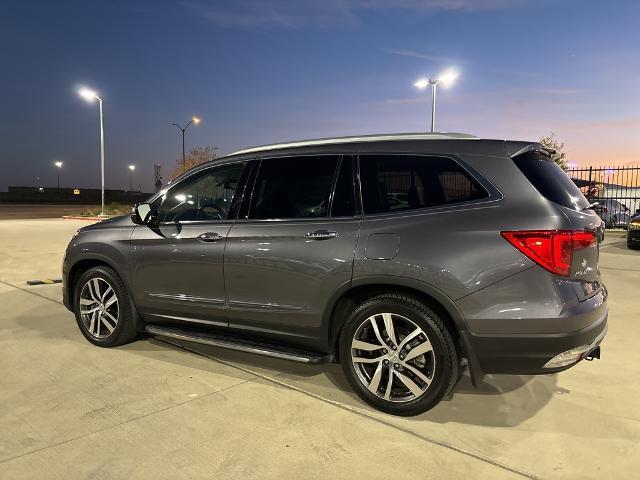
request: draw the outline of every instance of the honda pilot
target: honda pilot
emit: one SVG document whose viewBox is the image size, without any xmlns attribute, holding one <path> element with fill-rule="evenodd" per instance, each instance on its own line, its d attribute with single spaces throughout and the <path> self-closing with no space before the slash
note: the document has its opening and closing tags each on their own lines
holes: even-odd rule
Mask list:
<svg viewBox="0 0 640 480">
<path fill-rule="evenodd" d="M 584 359 L 599 358 L 601 342 L 607 330 L 607 293 L 597 265 L 604 225 L 580 191 L 539 143 L 482 139 L 462 134 L 397 134 L 302 141 L 247 149 L 193 168 L 126 215 L 81 228 L 68 245 L 63 266 L 63 303 L 74 313 L 81 332 L 94 346 L 113 347 L 132 341 L 143 333 L 167 339 L 189 341 L 311 364 L 339 362 L 349 383 L 362 400 L 381 411 L 409 417 L 429 410 L 454 389 L 464 367 L 475 385 L 487 374 L 550 374 L 570 368 Z"/>
</svg>

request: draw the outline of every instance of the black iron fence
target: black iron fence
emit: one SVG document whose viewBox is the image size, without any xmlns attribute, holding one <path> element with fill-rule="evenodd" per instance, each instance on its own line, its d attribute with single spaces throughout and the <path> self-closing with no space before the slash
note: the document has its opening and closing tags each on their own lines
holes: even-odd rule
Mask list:
<svg viewBox="0 0 640 480">
<path fill-rule="evenodd" d="M 609 227 L 624 227 L 631 216 L 635 215 L 640 208 L 640 165 L 631 167 L 596 167 L 570 168 L 567 173 L 591 203 L 596 201 L 599 205 L 595 209 Z"/>
</svg>

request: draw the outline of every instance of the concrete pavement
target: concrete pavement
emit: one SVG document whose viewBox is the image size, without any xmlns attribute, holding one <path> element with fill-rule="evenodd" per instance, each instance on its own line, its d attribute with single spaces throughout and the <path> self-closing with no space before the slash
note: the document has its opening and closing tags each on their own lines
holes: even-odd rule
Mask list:
<svg viewBox="0 0 640 480">
<path fill-rule="evenodd" d="M 638 372 L 640 329 L 637 322 L 640 251 L 628 251 L 620 235 L 609 233 L 602 249 L 601 266 L 610 294 L 610 324 L 601 361 L 585 362 L 557 376 L 488 376 L 480 389 L 474 389 L 465 376 L 452 398 L 417 418 L 399 418 L 381 414 L 367 407 L 350 391 L 338 365 L 315 367 L 191 344 L 173 345 L 147 338 L 117 349 L 102 349 L 88 344 L 79 332 L 72 315 L 60 303 L 60 285 L 25 286 L 26 279 L 58 277 L 64 248 L 73 231 L 87 222 L 54 220 L 20 221 L 0 221 L 0 303 L 0 478 L 273 478 L 287 475 L 296 478 L 485 478 L 629 478 L 640 468 L 640 425 Z"/>
</svg>

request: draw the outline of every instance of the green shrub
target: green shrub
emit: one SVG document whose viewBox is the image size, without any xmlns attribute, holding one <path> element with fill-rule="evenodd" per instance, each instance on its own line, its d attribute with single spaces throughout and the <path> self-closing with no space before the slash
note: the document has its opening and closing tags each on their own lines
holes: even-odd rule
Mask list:
<svg viewBox="0 0 640 480">
<path fill-rule="evenodd" d="M 105 206 L 105 214 L 112 216 L 116 216 L 129 214 L 131 211 L 132 205 L 121 203 L 111 203 L 106 205 Z M 98 216 L 101 212 L 101 207 L 99 206 L 89 208 L 85 209 L 81 212 L 81 216 Z"/>
</svg>

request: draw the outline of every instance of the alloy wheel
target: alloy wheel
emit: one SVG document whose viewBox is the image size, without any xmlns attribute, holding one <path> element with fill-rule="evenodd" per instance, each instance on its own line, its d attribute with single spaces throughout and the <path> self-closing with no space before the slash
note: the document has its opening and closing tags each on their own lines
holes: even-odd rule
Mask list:
<svg viewBox="0 0 640 480">
<path fill-rule="evenodd" d="M 118 298 L 116 292 L 107 280 L 99 277 L 95 277 L 88 280 L 83 287 L 80 294 L 80 315 L 83 323 L 89 334 L 96 338 L 101 339 L 108 337 L 113 333 L 117 326 L 119 318 L 119 311 Z"/>
<path fill-rule="evenodd" d="M 406 317 L 393 313 L 380 313 L 368 317 L 357 329 L 351 342 L 351 360 L 358 378 L 369 391 L 384 400 L 399 403 L 412 401 L 422 396 L 427 390 L 433 381 L 436 365 L 434 350 L 428 335 L 415 323 Z"/>
</svg>

